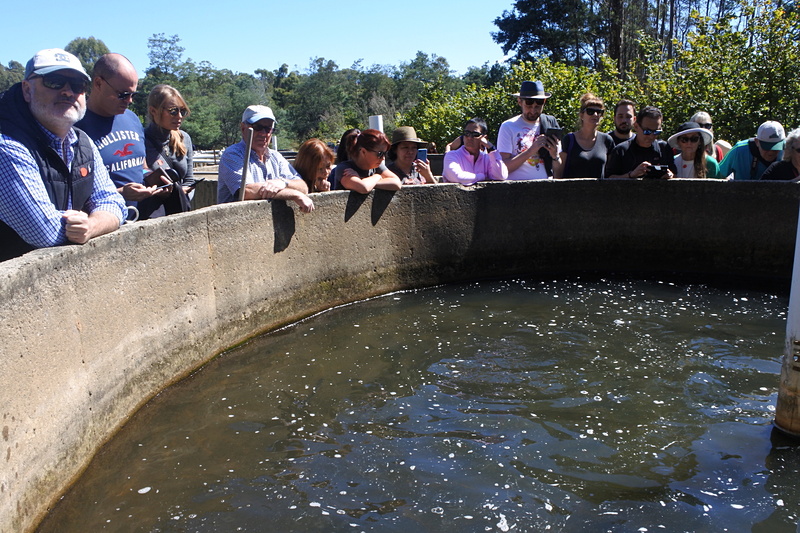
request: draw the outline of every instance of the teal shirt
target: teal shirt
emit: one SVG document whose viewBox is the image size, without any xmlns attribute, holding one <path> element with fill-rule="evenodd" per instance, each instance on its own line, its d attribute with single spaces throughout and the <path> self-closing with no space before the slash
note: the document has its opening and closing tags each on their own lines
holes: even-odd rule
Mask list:
<svg viewBox="0 0 800 533">
<path fill-rule="evenodd" d="M 749 139 L 738 142 L 728 153 L 719 166 L 719 178 L 727 178 L 732 172 L 735 180 L 759 180 L 766 169 L 771 163 L 764 162 L 760 157 L 756 157 L 756 164 L 755 173 L 751 176 L 751 172 L 754 156 L 749 145 L 751 141 L 754 143 L 754 139 Z M 782 159 L 783 151 L 781 150 L 778 154 L 776 161 Z M 757 152 L 757 147 L 753 147 Z"/>
</svg>

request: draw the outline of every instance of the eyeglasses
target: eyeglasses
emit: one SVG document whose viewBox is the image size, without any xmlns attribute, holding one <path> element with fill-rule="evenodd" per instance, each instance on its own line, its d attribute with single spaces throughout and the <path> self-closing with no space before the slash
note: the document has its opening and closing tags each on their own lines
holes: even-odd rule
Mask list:
<svg viewBox="0 0 800 533">
<path fill-rule="evenodd" d="M 90 86 L 90 82 L 84 79 L 80 79 L 54 73 L 52 74 L 46 74 L 38 77 L 42 78 L 42 83 L 44 87 L 55 90 L 61 90 L 68 83 L 73 93 L 78 94 L 82 94 L 86 92 Z"/>
<path fill-rule="evenodd" d="M 588 115 L 592 116 L 596 115 L 603 116 L 605 112 L 605 110 L 596 108 L 585 108 L 584 110 Z"/>
<path fill-rule="evenodd" d="M 268 133 L 274 131 L 275 127 L 274 123 L 267 125 L 265 125 L 256 123 L 251 125 L 254 131 L 258 132 L 265 131 Z"/>
<path fill-rule="evenodd" d="M 698 123 L 699 126 L 705 129 L 709 129 L 709 130 L 713 129 L 713 124 L 711 123 Z"/>
<path fill-rule="evenodd" d="M 526 98 L 522 98 L 523 102 L 527 105 L 536 105 L 543 106 L 546 101 L 546 99 Z"/>
<path fill-rule="evenodd" d="M 115 88 L 104 78 L 100 76 L 100 79 L 104 81 L 110 88 L 117 93 L 117 98 L 120 100 L 127 100 L 128 98 L 132 98 L 140 93 L 136 91 L 119 91 Z"/>
<path fill-rule="evenodd" d="M 484 135 L 485 134 L 479 131 L 472 131 L 464 130 L 463 135 L 466 137 L 476 138 L 480 137 Z"/>
<path fill-rule="evenodd" d="M 642 132 L 643 135 L 648 135 L 659 136 L 662 134 L 663 130 L 659 130 L 643 129 Z"/>
<path fill-rule="evenodd" d="M 181 117 L 186 117 L 188 114 L 188 109 L 184 107 L 172 107 L 168 108 L 164 108 L 164 109 L 169 115 L 173 116 L 177 116 L 179 113 Z"/>
<path fill-rule="evenodd" d="M 375 153 L 378 157 L 379 158 L 385 158 L 388 153 L 388 151 L 382 151 L 367 149 L 367 150 Z"/>
<path fill-rule="evenodd" d="M 683 136 L 678 138 L 679 143 L 680 142 L 689 143 L 695 143 L 699 142 L 700 138 L 699 136 L 695 136 L 689 137 L 687 136 Z"/>
</svg>

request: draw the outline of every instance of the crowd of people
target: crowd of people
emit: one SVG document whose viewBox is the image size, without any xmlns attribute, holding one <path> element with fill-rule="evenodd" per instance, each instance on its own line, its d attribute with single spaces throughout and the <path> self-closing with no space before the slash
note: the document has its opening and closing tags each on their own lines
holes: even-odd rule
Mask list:
<svg viewBox="0 0 800 533">
<path fill-rule="evenodd" d="M 138 75 L 133 65 L 123 55 L 111 53 L 98 58 L 90 77 L 76 56 L 60 49 L 44 49 L 35 54 L 26 65 L 24 79 L 0 95 L 0 260 L 16 257 L 32 249 L 71 243 L 82 244 L 97 236 L 116 230 L 123 223 L 188 211 L 195 186 L 192 140 L 180 127 L 191 111 L 178 89 L 161 83 L 148 93 L 146 128 L 128 107 L 137 93 Z M 564 133 L 556 118 L 543 112 L 550 95 L 540 81 L 524 81 L 515 96 L 521 112 L 500 125 L 496 146 L 490 141 L 487 121 L 477 116 L 465 122 L 461 134 L 445 148 L 441 181 L 469 185 L 484 181 L 580 178 L 601 179 L 669 179 L 673 178 L 800 181 L 800 128 L 786 135 L 780 123 L 768 120 L 759 126 L 755 136 L 732 145 L 715 139 L 712 118 L 700 110 L 664 141 L 661 110 L 622 99 L 613 107 L 613 130 L 599 131 L 606 109 L 604 101 L 590 92 L 581 96 L 575 131 Z M 403 187 L 438 183 L 427 156 L 430 144 L 419 138 L 413 126 L 400 126 L 389 137 L 377 129 L 350 129 L 343 134 L 336 153 L 321 139 L 309 139 L 300 146 L 293 164 L 270 146 L 277 122 L 271 107 L 255 104 L 244 109 L 240 124 L 242 140 L 225 149 L 220 160 L 217 187 L 218 203 L 264 199 L 292 201 L 306 214 L 315 208 L 308 194 L 347 189 L 364 195 L 375 189 L 397 191 Z"/>
</svg>

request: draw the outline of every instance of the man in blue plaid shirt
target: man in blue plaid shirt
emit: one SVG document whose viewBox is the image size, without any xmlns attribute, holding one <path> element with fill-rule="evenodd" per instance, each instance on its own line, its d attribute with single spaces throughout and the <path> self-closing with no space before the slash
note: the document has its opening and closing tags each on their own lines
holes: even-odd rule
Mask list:
<svg viewBox="0 0 800 533">
<path fill-rule="evenodd" d="M 126 215 L 125 203 L 111 181 L 99 153 L 87 135 L 72 126 L 84 115 L 86 107 L 85 93 L 90 84 L 90 79 L 77 58 L 61 49 L 47 49 L 39 52 L 27 63 L 24 80 L 0 95 L 0 260 L 18 256 L 32 249 L 70 243 L 83 244 L 95 237 L 118 229 Z"/>
</svg>

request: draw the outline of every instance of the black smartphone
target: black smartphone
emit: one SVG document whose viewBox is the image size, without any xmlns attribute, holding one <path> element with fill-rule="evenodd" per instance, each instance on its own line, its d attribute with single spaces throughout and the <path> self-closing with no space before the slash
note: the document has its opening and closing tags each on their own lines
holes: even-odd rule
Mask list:
<svg viewBox="0 0 800 533">
<path fill-rule="evenodd" d="M 555 139 L 559 141 L 562 139 L 563 135 L 563 130 L 559 128 L 548 128 L 546 131 L 546 135 Z"/>
<path fill-rule="evenodd" d="M 419 160 L 428 162 L 427 161 L 427 149 L 421 148 L 423 149 L 418 149 L 416 159 Z"/>
<path fill-rule="evenodd" d="M 197 179 L 195 180 L 194 184 L 193 184 L 189 187 L 192 188 L 192 189 L 196 187 L 198 183 L 202 182 L 203 181 L 207 179 L 204 176 L 203 178 Z"/>
</svg>

